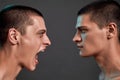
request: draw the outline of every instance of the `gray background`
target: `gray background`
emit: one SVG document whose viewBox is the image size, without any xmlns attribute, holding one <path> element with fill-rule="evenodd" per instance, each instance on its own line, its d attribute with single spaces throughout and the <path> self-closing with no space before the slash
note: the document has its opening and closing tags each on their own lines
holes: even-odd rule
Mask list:
<svg viewBox="0 0 120 80">
<path fill-rule="evenodd" d="M 76 46 L 72 41 L 72 39 L 76 31 L 75 28 L 76 21 L 77 15 L 76 15 L 78 10 L 85 5 L 95 0 L 0 0 L 0 9 L 5 6 L 9 4 L 20 4 L 30 6 L 35 8 L 41 11 L 43 14 L 45 18 L 46 26 L 48 30 L 48 35 L 52 43 L 53 44 L 49 47 L 48 48 L 45 53 L 41 53 L 39 56 L 39 58 L 40 62 L 35 71 L 31 72 L 25 69 L 23 69 L 23 72 L 22 70 L 17 78 L 17 80 L 98 80 L 98 76 L 100 72 L 100 70 L 93 58 L 93 57 L 86 58 L 80 57 L 78 53 L 79 51 Z M 120 2 L 119 0 L 118 1 Z"/>
</svg>

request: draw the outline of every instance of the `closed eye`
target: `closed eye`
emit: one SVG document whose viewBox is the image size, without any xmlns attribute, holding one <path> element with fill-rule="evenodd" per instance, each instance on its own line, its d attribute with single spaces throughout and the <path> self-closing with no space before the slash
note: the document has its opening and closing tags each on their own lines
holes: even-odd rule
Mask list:
<svg viewBox="0 0 120 80">
<path fill-rule="evenodd" d="M 36 33 L 38 34 L 40 38 L 43 37 L 43 36 L 46 32 L 46 30 L 41 30 Z"/>
</svg>

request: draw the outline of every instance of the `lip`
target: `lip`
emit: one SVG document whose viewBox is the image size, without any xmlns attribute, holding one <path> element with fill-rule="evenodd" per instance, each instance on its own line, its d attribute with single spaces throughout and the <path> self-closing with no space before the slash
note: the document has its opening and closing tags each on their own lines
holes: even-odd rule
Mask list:
<svg viewBox="0 0 120 80">
<path fill-rule="evenodd" d="M 82 46 L 78 45 L 76 46 L 80 49 L 84 47 L 81 45 Z"/>
<path fill-rule="evenodd" d="M 40 50 L 39 50 L 36 55 L 35 58 L 35 63 L 38 64 L 39 60 L 38 61 L 38 57 L 41 52 L 45 52 L 45 48 Z"/>
<path fill-rule="evenodd" d="M 45 52 L 46 48 L 45 48 L 41 50 L 41 52 Z"/>
<path fill-rule="evenodd" d="M 44 48 L 40 50 L 39 53 L 41 52 L 45 52 L 46 48 Z"/>
<path fill-rule="evenodd" d="M 38 52 L 35 56 L 34 61 L 34 65 L 37 65 L 39 63 L 38 56 L 39 55 Z"/>
</svg>

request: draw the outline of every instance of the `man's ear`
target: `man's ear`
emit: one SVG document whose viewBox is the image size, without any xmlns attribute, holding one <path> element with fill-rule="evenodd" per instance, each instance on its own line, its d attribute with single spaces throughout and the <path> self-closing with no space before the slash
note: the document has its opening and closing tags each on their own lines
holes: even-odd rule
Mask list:
<svg viewBox="0 0 120 80">
<path fill-rule="evenodd" d="M 110 39 L 114 37 L 117 33 L 117 25 L 114 23 L 110 23 L 107 27 L 107 39 Z"/>
<path fill-rule="evenodd" d="M 17 44 L 18 44 L 18 39 L 19 41 L 18 37 L 19 35 L 18 34 L 19 32 L 14 28 L 10 28 L 8 32 L 8 39 L 10 43 L 14 45 Z"/>
</svg>

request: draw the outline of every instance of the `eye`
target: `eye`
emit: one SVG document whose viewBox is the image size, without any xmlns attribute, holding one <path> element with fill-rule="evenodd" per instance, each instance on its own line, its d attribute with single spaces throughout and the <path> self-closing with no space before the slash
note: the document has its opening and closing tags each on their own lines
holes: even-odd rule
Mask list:
<svg viewBox="0 0 120 80">
<path fill-rule="evenodd" d="M 44 33 L 45 32 L 40 32 L 36 34 L 41 38 L 43 37 Z"/>
<path fill-rule="evenodd" d="M 39 37 L 42 38 L 43 36 L 43 34 L 39 34 Z"/>
<path fill-rule="evenodd" d="M 45 33 L 39 33 L 39 37 L 42 38 L 44 34 Z"/>
<path fill-rule="evenodd" d="M 85 29 L 80 29 L 78 30 L 82 33 L 85 33 L 89 30 Z"/>
<path fill-rule="evenodd" d="M 47 32 L 45 30 L 41 30 L 37 33 L 40 38 L 44 37 L 42 36 Z"/>
<path fill-rule="evenodd" d="M 87 29 L 83 29 L 82 28 L 81 33 L 86 33 L 87 31 Z"/>
</svg>

